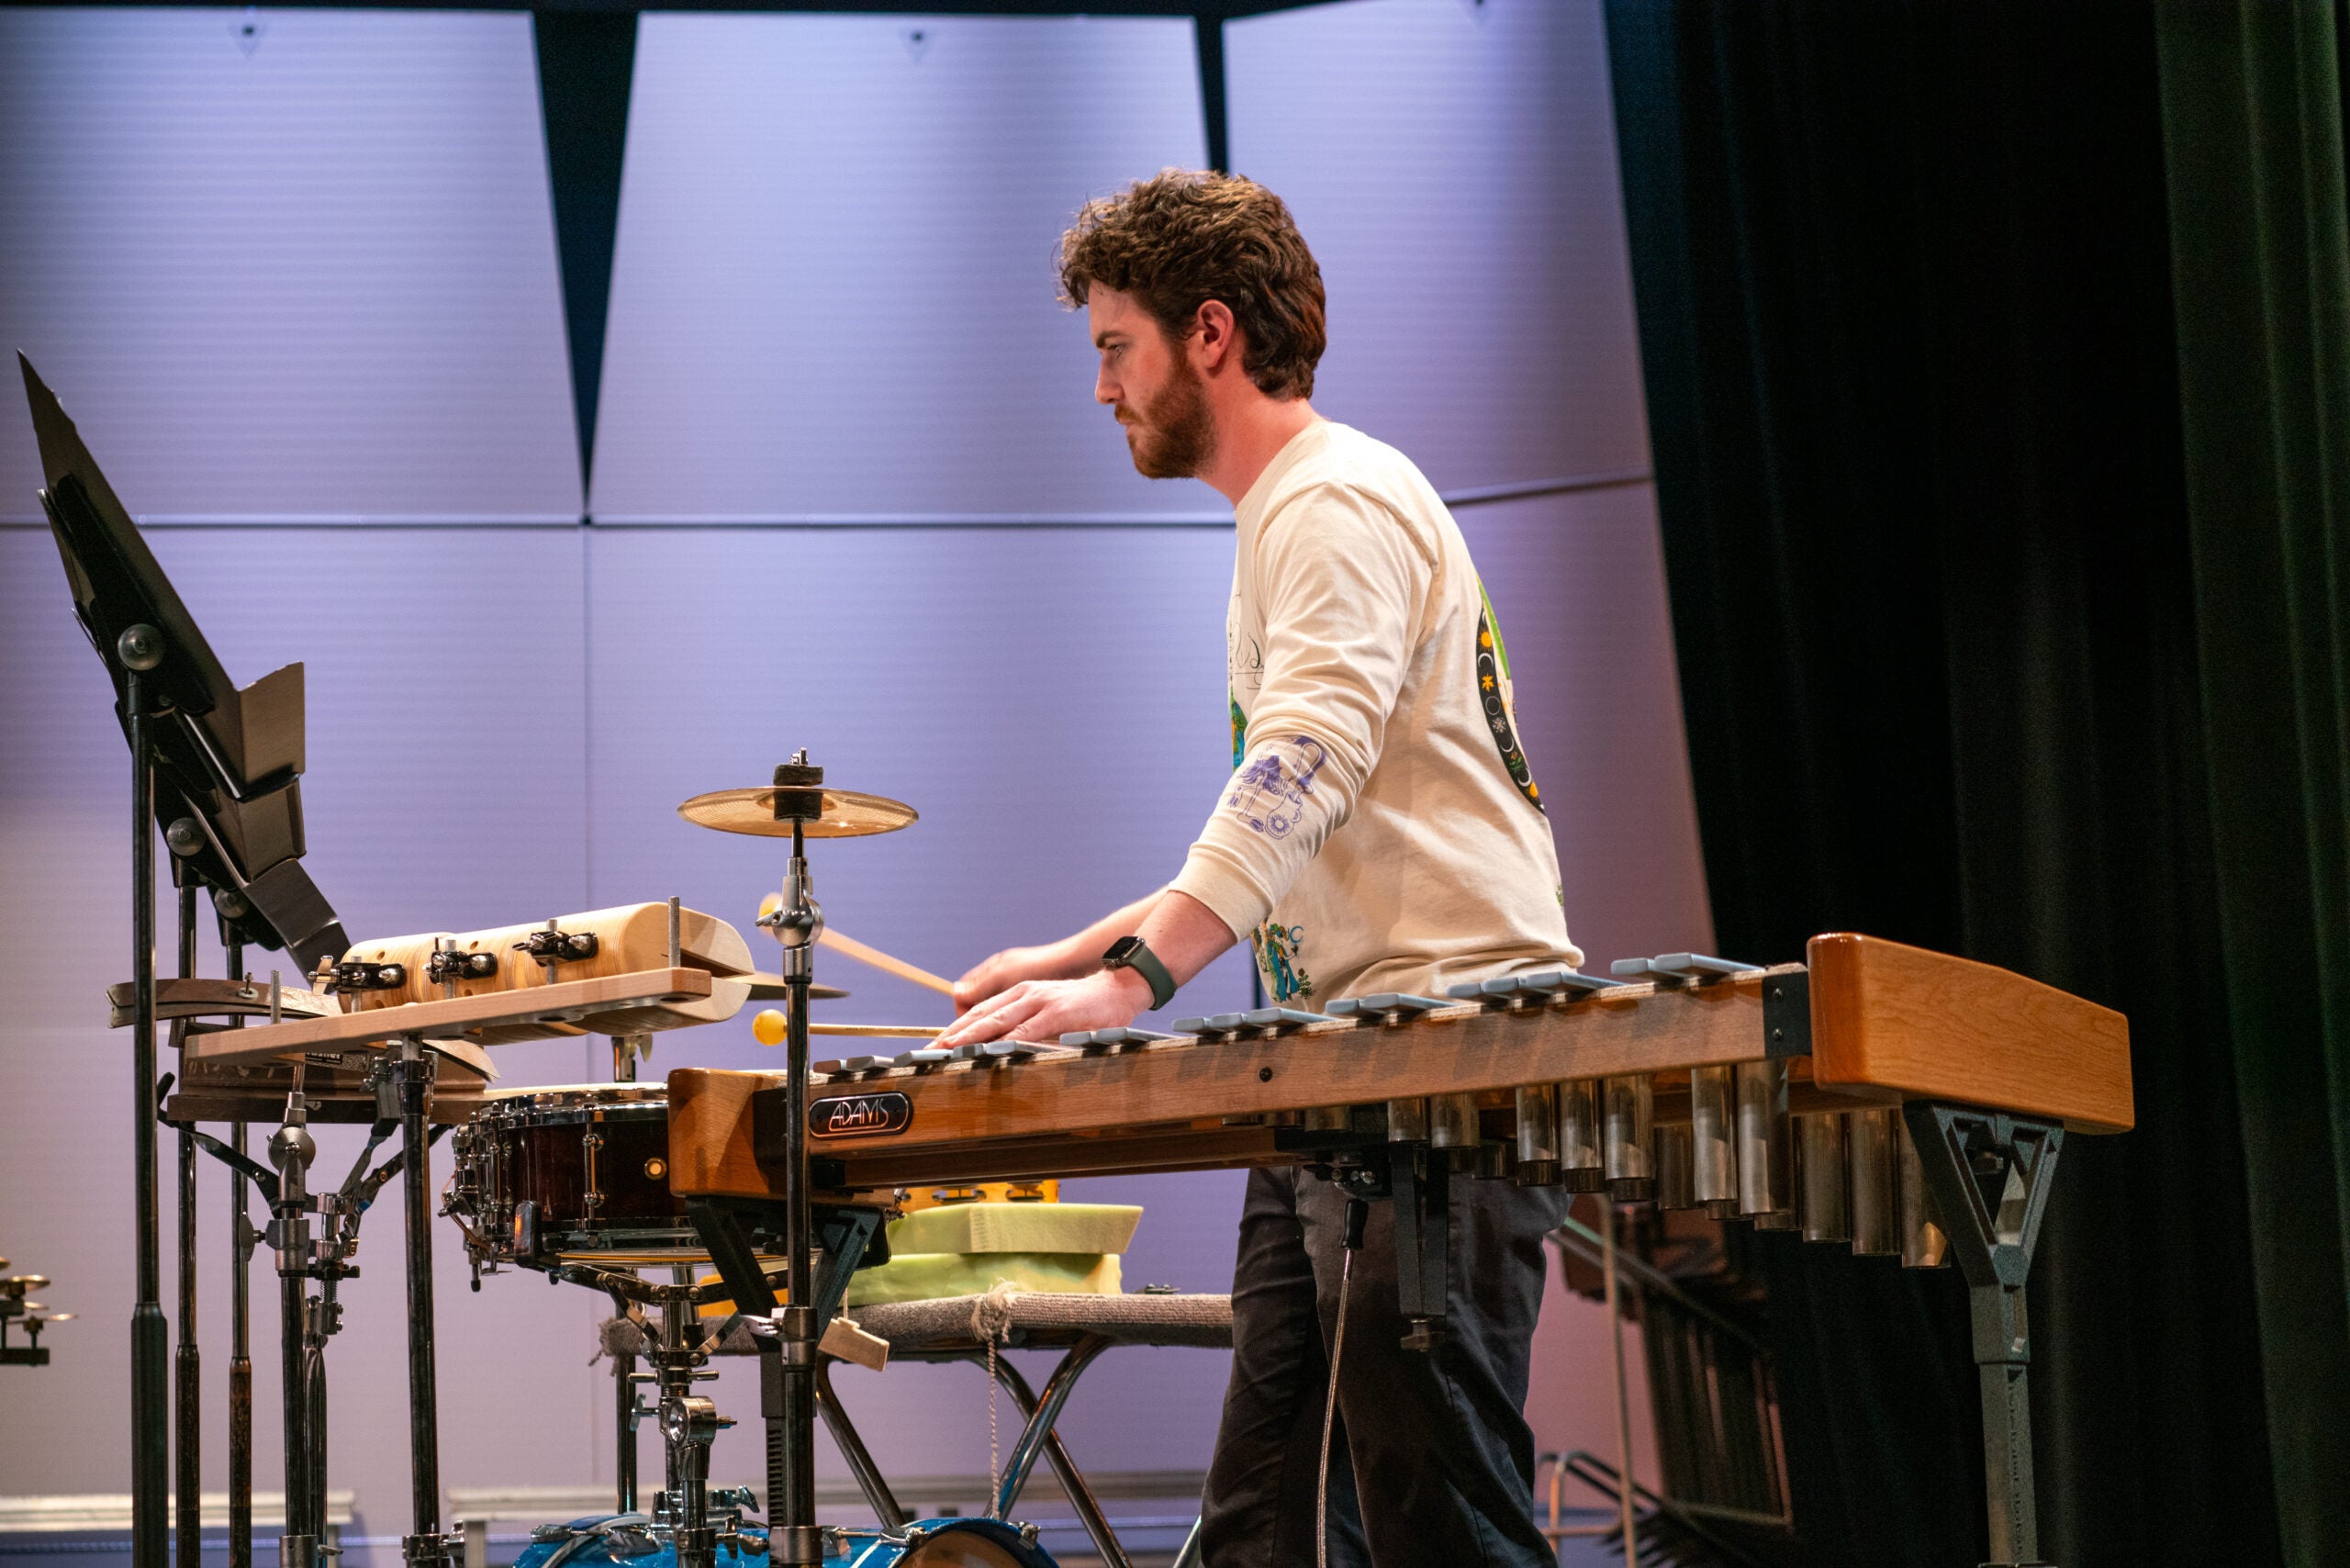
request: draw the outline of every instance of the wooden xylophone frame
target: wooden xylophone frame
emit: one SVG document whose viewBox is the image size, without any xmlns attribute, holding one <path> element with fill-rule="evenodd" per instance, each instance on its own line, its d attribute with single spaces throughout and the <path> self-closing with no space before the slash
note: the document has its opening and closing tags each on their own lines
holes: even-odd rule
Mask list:
<svg viewBox="0 0 2350 1568">
<path fill-rule="evenodd" d="M 2065 1134 L 2127 1131 L 2133 1118 L 2126 1019 L 2109 1010 L 1991 966 L 1846 933 L 1813 938 L 1804 964 L 1745 970 L 1705 983 L 1651 980 L 1550 997 L 1519 995 L 1386 1016 L 1298 1024 L 1270 1014 L 1214 1033 L 1081 1050 L 812 1073 L 807 1088 L 811 1195 L 826 1204 L 916 1183 L 1304 1163 L 1326 1172 L 1356 1196 L 1394 1202 L 1407 1342 L 1425 1349 L 1442 1338 L 1449 1182 L 1503 1169 L 1475 1148 L 1390 1138 L 1385 1106 L 1426 1099 L 1472 1097 L 1478 1146 L 1511 1139 L 1519 1089 L 1635 1078 L 1651 1086 L 1654 1125 L 1672 1128 L 1690 1121 L 1690 1072 L 1766 1061 L 1785 1066 L 1785 1113 L 1794 1119 L 1897 1108 L 1915 1147 L 1934 1212 L 1968 1281 L 1983 1406 L 1994 1564 L 2038 1563 L 2027 1392 L 2029 1349 L 2024 1282 Z M 671 1186 L 709 1213 L 753 1214 L 789 1198 L 785 1092 L 778 1075 L 685 1068 L 669 1074 Z M 844 1279 L 859 1260 L 842 1257 L 825 1271 Z"/>
</svg>

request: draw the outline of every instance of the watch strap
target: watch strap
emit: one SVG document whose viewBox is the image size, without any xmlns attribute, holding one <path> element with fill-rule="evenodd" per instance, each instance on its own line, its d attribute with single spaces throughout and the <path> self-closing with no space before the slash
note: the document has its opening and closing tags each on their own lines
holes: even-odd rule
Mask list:
<svg viewBox="0 0 2350 1568">
<path fill-rule="evenodd" d="M 1120 939 L 1103 957 L 1104 968 L 1130 968 L 1145 979 L 1151 991 L 1150 1010 L 1162 1009 L 1174 996 L 1178 988 L 1169 970 L 1139 936 Z"/>
</svg>

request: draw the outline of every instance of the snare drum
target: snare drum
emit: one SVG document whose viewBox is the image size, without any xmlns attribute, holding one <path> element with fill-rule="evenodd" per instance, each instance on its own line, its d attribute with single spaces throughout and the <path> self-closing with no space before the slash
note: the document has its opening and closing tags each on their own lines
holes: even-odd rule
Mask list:
<svg viewBox="0 0 2350 1568">
<path fill-rule="evenodd" d="M 704 1260 L 708 1256 L 668 1183 L 666 1084 L 655 1082 L 531 1088 L 498 1092 L 453 1139 L 454 1168 L 447 1193 L 446 1211 L 459 1219 L 476 1262 L 551 1267 L 574 1255 L 623 1265 L 632 1258 L 649 1263 Z"/>
</svg>

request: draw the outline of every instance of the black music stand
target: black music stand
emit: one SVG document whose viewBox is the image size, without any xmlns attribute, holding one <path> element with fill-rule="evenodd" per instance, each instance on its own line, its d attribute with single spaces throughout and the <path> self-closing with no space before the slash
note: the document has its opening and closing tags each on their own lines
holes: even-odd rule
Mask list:
<svg viewBox="0 0 2350 1568">
<path fill-rule="evenodd" d="M 51 391 L 18 354 L 45 478 L 40 498 L 59 548 L 79 621 L 114 680 L 117 711 L 132 756 L 132 858 L 137 1298 L 132 1321 L 133 1558 L 136 1568 L 166 1568 L 163 1507 L 169 1456 L 165 1322 L 161 1308 L 155 1126 L 156 914 L 152 834 L 162 830 L 179 895 L 181 969 L 193 972 L 196 889 L 207 886 L 237 968 L 244 943 L 287 950 L 304 972 L 349 946 L 334 913 L 299 862 L 304 847 L 298 781 L 304 760 L 303 669 L 290 665 L 241 689 L 231 683 Z M 194 1288 L 194 1142 L 183 1131 L 181 1153 L 181 1546 L 184 1562 L 197 1545 L 195 1470 L 196 1350 L 186 1331 Z M 289 1478 L 289 1534 L 297 1489 Z"/>
</svg>

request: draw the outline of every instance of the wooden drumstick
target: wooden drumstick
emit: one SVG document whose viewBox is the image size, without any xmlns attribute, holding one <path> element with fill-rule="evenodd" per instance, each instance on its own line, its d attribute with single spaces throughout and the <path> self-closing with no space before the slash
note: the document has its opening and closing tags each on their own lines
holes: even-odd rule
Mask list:
<svg viewBox="0 0 2350 1568">
<path fill-rule="evenodd" d="M 810 1035 L 930 1039 L 942 1032 L 941 1026 L 811 1023 L 808 1027 Z M 752 1024 L 753 1036 L 760 1044 L 771 1047 L 784 1044 L 788 1037 L 788 1019 L 783 1012 L 768 1008 L 755 1015 Z"/>
<path fill-rule="evenodd" d="M 894 976 L 951 997 L 954 988 L 951 981 L 853 939 L 827 926 L 819 936 L 820 944 Z"/>
</svg>

